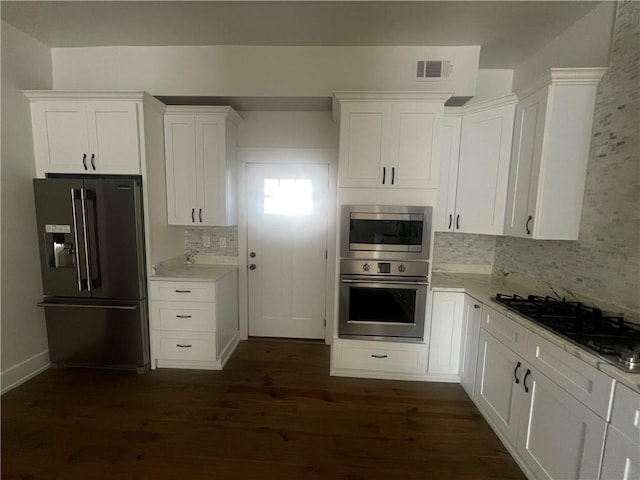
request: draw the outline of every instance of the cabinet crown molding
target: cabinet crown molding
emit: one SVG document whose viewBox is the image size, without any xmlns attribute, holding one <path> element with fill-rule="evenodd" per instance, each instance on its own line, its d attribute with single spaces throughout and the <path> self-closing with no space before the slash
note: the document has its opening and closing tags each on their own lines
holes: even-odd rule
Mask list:
<svg viewBox="0 0 640 480">
<path fill-rule="evenodd" d="M 30 100 L 115 100 L 119 101 L 124 100 L 136 100 L 141 101 L 148 97 L 154 98 L 144 91 L 67 91 L 45 90 L 23 90 L 23 94 Z"/>
<path fill-rule="evenodd" d="M 463 115 L 501 107 L 508 105 L 514 105 L 518 102 L 518 98 L 514 93 L 502 96 L 459 107 L 445 107 L 444 111 L 445 115 Z"/>
<path fill-rule="evenodd" d="M 551 68 L 532 82 L 520 88 L 516 92 L 519 99 L 523 99 L 541 89 L 550 86 L 568 86 L 591 85 L 596 86 L 609 68 L 603 67 L 587 67 L 585 68 Z"/>
<path fill-rule="evenodd" d="M 420 91 L 333 91 L 332 114 L 334 122 L 340 124 L 340 106 L 341 102 L 369 102 L 374 101 L 397 102 L 410 102 L 415 103 L 426 102 L 443 103 L 456 93 L 452 91 L 434 91 L 432 92 Z"/>
<path fill-rule="evenodd" d="M 189 105 L 179 105 L 171 106 L 172 105 L 166 107 L 165 114 L 196 115 L 202 114 L 203 115 L 224 115 L 232 122 L 237 125 L 241 123 L 243 119 L 232 107 L 226 106 L 211 106 Z"/>
</svg>

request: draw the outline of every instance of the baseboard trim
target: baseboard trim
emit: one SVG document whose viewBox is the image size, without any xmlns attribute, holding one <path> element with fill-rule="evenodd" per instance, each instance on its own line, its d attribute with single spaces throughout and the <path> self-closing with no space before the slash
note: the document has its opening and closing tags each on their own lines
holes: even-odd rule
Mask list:
<svg viewBox="0 0 640 480">
<path fill-rule="evenodd" d="M 0 395 L 3 395 L 7 392 L 39 374 L 50 367 L 49 355 L 49 351 L 45 350 L 5 370 L 0 373 L 0 382 L 1 388 Z"/>
</svg>

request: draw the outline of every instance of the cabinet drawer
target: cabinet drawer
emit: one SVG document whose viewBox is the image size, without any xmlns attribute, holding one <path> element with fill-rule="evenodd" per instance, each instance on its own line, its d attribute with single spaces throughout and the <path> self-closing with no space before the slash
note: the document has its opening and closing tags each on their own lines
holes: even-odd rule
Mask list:
<svg viewBox="0 0 640 480">
<path fill-rule="evenodd" d="M 203 331 L 210 331 L 212 332 L 216 330 L 215 314 L 215 303 L 211 302 L 185 302 L 151 301 L 153 324 L 153 329 L 160 330 Z"/>
<path fill-rule="evenodd" d="M 151 281 L 150 300 L 184 301 L 205 302 L 215 302 L 215 283 L 199 282 L 180 282 L 158 281 Z"/>
<path fill-rule="evenodd" d="M 153 331 L 155 352 L 154 353 L 156 358 L 166 360 L 216 361 L 216 333 L 171 332 L 159 331 Z"/>
<path fill-rule="evenodd" d="M 482 310 L 482 327 L 493 335 L 504 344 L 516 352 L 523 352 L 526 345 L 526 341 L 528 329 L 500 313 L 485 305 Z"/>
<path fill-rule="evenodd" d="M 427 364 L 427 348 L 423 345 L 415 345 L 399 344 L 392 346 L 385 344 L 378 346 L 370 344 L 376 342 L 366 342 L 366 345 L 355 345 L 349 344 L 334 347 L 334 367 L 338 368 L 385 372 L 410 373 L 425 373 Z"/>
<path fill-rule="evenodd" d="M 640 445 L 640 394 L 633 391 L 619 382 L 615 387 L 611 419 L 611 424 L 635 443 Z"/>
<path fill-rule="evenodd" d="M 605 420 L 609 420 L 613 385 L 614 381 L 607 375 L 538 335 L 531 332 L 528 339 L 525 357 L 530 364 L 556 383 L 562 388 Z"/>
</svg>

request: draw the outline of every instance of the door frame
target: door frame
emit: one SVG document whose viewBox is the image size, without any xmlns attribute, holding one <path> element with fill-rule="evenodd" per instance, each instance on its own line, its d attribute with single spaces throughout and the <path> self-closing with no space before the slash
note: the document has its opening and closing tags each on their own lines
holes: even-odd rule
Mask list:
<svg viewBox="0 0 640 480">
<path fill-rule="evenodd" d="M 325 314 L 326 319 L 325 334 L 325 344 L 331 344 L 334 336 L 336 288 L 335 282 L 337 267 L 338 240 L 336 227 L 337 221 L 337 183 L 338 149 L 328 148 L 251 148 L 246 147 L 237 149 L 238 182 L 238 258 L 239 280 L 239 327 L 241 340 L 246 340 L 248 336 L 249 319 L 248 314 L 249 295 L 248 282 L 248 268 L 247 259 L 248 255 L 247 164 L 317 164 L 328 165 L 327 216 L 327 254 L 326 277 Z"/>
</svg>

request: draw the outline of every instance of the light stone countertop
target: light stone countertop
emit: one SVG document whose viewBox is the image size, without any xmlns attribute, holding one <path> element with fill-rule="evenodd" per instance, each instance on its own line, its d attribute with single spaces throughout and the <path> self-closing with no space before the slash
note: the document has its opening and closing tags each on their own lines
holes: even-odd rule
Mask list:
<svg viewBox="0 0 640 480">
<path fill-rule="evenodd" d="M 531 294 L 546 295 L 554 295 L 547 291 L 541 291 L 533 285 L 521 284 L 511 281 L 506 276 L 483 274 L 461 274 L 455 273 L 433 272 L 431 279 L 431 290 L 436 291 L 446 291 L 463 292 L 527 328 L 552 343 L 562 348 L 569 353 L 610 376 L 617 381 L 640 393 L 640 373 L 631 373 L 625 372 L 605 362 L 584 348 L 575 345 L 552 332 L 508 309 L 503 305 L 491 300 L 497 293 L 527 295 Z"/>
<path fill-rule="evenodd" d="M 198 263 L 198 256 L 195 263 L 188 262 L 185 256 L 181 256 L 161 262 L 155 266 L 155 273 L 150 279 L 154 281 L 176 281 L 199 282 L 214 282 L 218 280 L 231 272 L 235 271 L 238 267 L 232 263 L 228 262 L 221 264 L 210 263 L 210 259 L 202 259 L 203 263 Z"/>
</svg>

